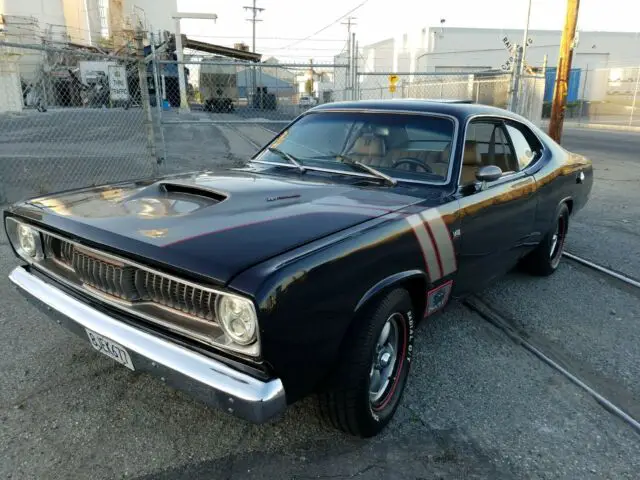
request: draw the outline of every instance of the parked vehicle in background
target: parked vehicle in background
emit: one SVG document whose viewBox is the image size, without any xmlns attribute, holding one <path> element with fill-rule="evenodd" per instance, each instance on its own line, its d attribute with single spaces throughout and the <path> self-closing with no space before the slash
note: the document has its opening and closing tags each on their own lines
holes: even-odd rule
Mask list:
<svg viewBox="0 0 640 480">
<path fill-rule="evenodd" d="M 4 213 L 5 228 L 13 250 L 23 263 L 11 272 L 10 279 L 30 301 L 103 353 L 131 370 L 146 371 L 222 410 L 253 422 L 265 422 L 308 395 L 317 394 L 321 417 L 340 430 L 363 438 L 378 434 L 394 416 L 409 377 L 417 323 L 440 312 L 452 298 L 475 292 L 517 265 L 538 276 L 552 275 L 560 264 L 571 216 L 587 203 L 594 175 L 589 159 L 566 151 L 526 119 L 507 111 L 482 105 L 405 100 L 328 103 L 303 113 L 241 168 L 207 171 L 60 192 L 15 204 Z"/>
<path fill-rule="evenodd" d="M 299 102 L 299 106 L 302 108 L 307 108 L 312 107 L 317 105 L 317 99 L 312 96 L 304 95 L 300 97 Z"/>
<path fill-rule="evenodd" d="M 199 83 L 205 111 L 229 113 L 234 111 L 239 100 L 239 96 L 237 84 L 237 67 L 233 65 L 220 65 L 204 63 L 200 66 L 200 72 Z"/>
</svg>

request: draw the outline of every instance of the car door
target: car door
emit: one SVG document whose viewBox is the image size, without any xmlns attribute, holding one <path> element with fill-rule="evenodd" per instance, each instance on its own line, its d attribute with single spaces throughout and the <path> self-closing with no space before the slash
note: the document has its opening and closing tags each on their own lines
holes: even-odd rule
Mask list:
<svg viewBox="0 0 640 480">
<path fill-rule="evenodd" d="M 494 278 L 503 274 L 513 267 L 534 241 L 533 236 L 537 203 L 535 178 L 523 169 L 513 145 L 504 118 L 480 117 L 469 122 L 466 129 L 458 193 L 460 209 L 460 248 L 457 292 L 466 292 L 476 290 Z M 502 169 L 502 176 L 494 181 L 481 184 L 476 180 L 475 175 L 479 168 L 488 165 L 496 165 Z"/>
</svg>

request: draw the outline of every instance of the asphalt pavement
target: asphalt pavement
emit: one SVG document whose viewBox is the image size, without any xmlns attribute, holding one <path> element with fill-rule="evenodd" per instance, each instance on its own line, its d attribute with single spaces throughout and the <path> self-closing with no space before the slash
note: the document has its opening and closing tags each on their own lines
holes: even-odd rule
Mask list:
<svg viewBox="0 0 640 480">
<path fill-rule="evenodd" d="M 256 427 L 204 406 L 152 378 L 122 368 L 54 324 L 24 302 L 7 281 L 0 281 L 0 296 L 5 302 L 0 314 L 0 478 L 141 478 L 148 479 L 243 478 L 313 478 L 414 479 L 503 478 L 634 479 L 640 469 L 640 435 L 574 384 L 464 305 L 454 302 L 443 313 L 419 326 L 411 378 L 396 418 L 380 437 L 366 441 L 349 438 L 322 426 L 315 418 L 312 398 L 292 407 L 279 422 Z M 640 416 L 640 391 L 638 387 L 640 301 L 637 293 L 573 263 L 566 261 L 550 279 L 533 278 L 514 271 L 479 295 L 511 322 L 516 329 L 636 418 Z M 563 142 L 565 147 L 590 156 L 596 167 L 596 182 L 590 204 L 572 220 L 567 249 L 636 276 L 640 270 L 640 187 L 640 161 L 636 153 L 640 134 L 566 130 Z M 177 142 L 173 154 L 183 153 L 189 166 L 238 163 L 273 134 L 261 125 L 232 126 L 203 124 L 164 129 Z M 0 240 L 0 277 L 4 279 L 16 262 L 2 236 Z"/>
<path fill-rule="evenodd" d="M 576 215 L 572 222 L 567 242 L 567 250 L 638 279 L 640 278 L 640 196 L 640 132 L 616 132 L 587 129 L 566 129 L 562 138 L 562 145 L 569 150 L 586 156 L 592 160 L 594 167 L 594 184 L 590 200 L 586 207 Z"/>
</svg>

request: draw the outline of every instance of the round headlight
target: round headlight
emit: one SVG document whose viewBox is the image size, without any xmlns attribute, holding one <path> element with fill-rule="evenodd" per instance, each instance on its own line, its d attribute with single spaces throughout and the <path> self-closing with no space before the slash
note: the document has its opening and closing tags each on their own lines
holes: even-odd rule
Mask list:
<svg viewBox="0 0 640 480">
<path fill-rule="evenodd" d="M 256 318 L 254 308 L 250 301 L 239 298 L 222 295 L 217 305 L 217 316 L 221 326 L 226 334 L 232 341 L 241 345 L 247 345 L 256 340 Z"/>
<path fill-rule="evenodd" d="M 29 257 L 35 258 L 38 252 L 37 246 L 38 238 L 38 233 L 32 228 L 28 226 L 23 224 L 19 224 L 17 230 L 18 241 L 20 247 L 21 253 Z"/>
</svg>

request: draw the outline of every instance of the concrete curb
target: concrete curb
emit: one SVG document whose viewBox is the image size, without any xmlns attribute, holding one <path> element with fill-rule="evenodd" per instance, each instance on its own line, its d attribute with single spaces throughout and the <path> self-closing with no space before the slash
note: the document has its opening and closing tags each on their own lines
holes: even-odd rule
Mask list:
<svg viewBox="0 0 640 480">
<path fill-rule="evenodd" d="M 585 129 L 608 130 L 614 131 L 635 132 L 640 132 L 640 126 L 628 126 L 622 125 L 602 124 L 588 123 L 580 124 L 564 123 L 564 128 L 577 129 Z M 548 126 L 548 124 L 542 124 L 542 127 L 546 129 Z"/>
<path fill-rule="evenodd" d="M 613 125 L 603 124 L 579 124 L 577 125 L 566 125 L 566 127 L 571 128 L 597 129 L 604 130 L 622 131 L 631 132 L 640 132 L 640 127 L 634 126 Z"/>
</svg>

